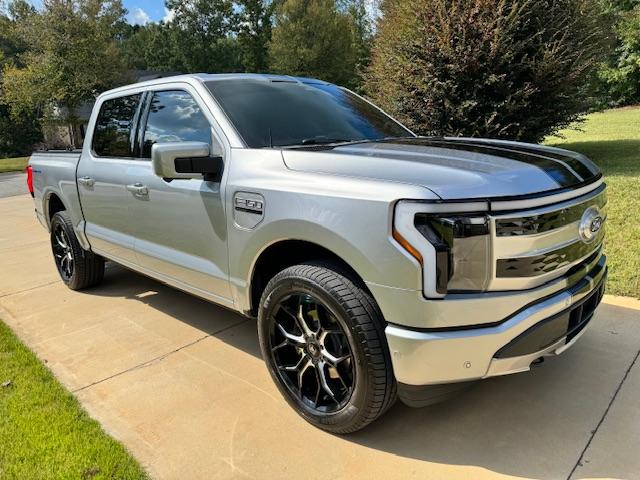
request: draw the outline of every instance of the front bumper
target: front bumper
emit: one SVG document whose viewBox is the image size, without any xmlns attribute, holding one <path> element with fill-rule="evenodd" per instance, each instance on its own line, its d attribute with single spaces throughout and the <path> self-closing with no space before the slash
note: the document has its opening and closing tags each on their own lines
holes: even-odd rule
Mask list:
<svg viewBox="0 0 640 480">
<path fill-rule="evenodd" d="M 498 325 L 468 329 L 430 330 L 408 328 L 392 324 L 387 326 L 385 332 L 391 353 L 394 372 L 398 382 L 409 385 L 429 385 L 467 381 L 526 371 L 534 361 L 541 357 L 558 355 L 574 344 L 586 327 L 602 297 L 607 270 L 606 259 L 603 254 L 596 265 L 579 281 L 569 288 L 530 304 L 513 314 Z"/>
</svg>

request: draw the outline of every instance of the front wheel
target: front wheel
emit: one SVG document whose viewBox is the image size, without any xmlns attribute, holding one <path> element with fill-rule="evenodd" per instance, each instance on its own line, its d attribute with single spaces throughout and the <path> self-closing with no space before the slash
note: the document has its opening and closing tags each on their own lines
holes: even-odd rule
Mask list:
<svg viewBox="0 0 640 480">
<path fill-rule="evenodd" d="M 79 290 L 96 285 L 102 281 L 104 274 L 104 262 L 103 258 L 89 251 L 82 249 L 74 232 L 71 219 L 66 211 L 61 211 L 52 216 L 50 241 L 55 262 L 62 281 L 72 290 Z"/>
<path fill-rule="evenodd" d="M 261 350 L 270 373 L 287 402 L 304 418 L 315 426 L 334 433 L 350 433 L 363 428 L 387 410 L 396 399 L 396 383 L 393 375 L 388 347 L 384 335 L 384 321 L 375 301 L 363 287 L 359 286 L 337 267 L 319 262 L 292 266 L 277 274 L 268 284 L 262 296 L 258 321 Z"/>
</svg>

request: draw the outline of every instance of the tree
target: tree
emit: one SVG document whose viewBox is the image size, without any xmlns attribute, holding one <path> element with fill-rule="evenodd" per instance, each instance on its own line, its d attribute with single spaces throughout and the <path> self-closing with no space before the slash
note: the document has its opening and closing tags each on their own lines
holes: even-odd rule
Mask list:
<svg viewBox="0 0 640 480">
<path fill-rule="evenodd" d="M 366 84 L 367 91 L 376 101 L 417 133 L 431 135 L 465 135 L 499 137 L 537 141 L 578 119 L 593 104 L 587 90 L 590 79 L 607 49 L 607 25 L 598 0 L 385 0 L 382 5 L 383 16 L 379 24 Z"/>
<path fill-rule="evenodd" d="M 153 23 L 142 26 L 130 26 L 121 46 L 129 63 L 133 68 L 167 71 L 198 72 L 209 72 L 213 73 L 243 71 L 259 72 L 267 69 L 267 47 L 270 39 L 274 11 L 279 0 L 216 0 L 212 2 L 207 0 L 190 0 L 186 1 L 168 0 L 167 7 L 173 9 L 173 19 L 167 22 Z"/>
<path fill-rule="evenodd" d="M 174 47 L 175 69 L 187 72 L 231 72 L 241 70 L 240 51 L 237 40 L 234 35 L 237 30 L 237 16 L 234 10 L 234 3 L 230 0 L 167 0 L 166 6 L 174 12 L 174 16 L 168 27 L 171 33 L 171 37 Z"/>
<path fill-rule="evenodd" d="M 180 36 L 177 27 L 161 23 L 150 23 L 146 25 L 137 25 L 129 26 L 122 42 L 122 50 L 127 63 L 130 67 L 138 70 L 183 71 L 185 67 L 176 51 L 178 47 L 176 38 Z"/>
<path fill-rule="evenodd" d="M 7 157 L 25 155 L 32 150 L 33 145 L 42 139 L 42 134 L 35 111 L 25 112 L 17 118 L 12 118 L 9 106 L 4 103 L 0 96 L 0 157 Z M 5 14 L 0 14 L 0 84 L 2 80 L 2 71 L 5 67 L 19 64 L 19 55 L 23 53 L 27 47 L 20 39 L 16 33 L 16 18 L 34 13 L 34 8 L 24 2 L 14 5 L 15 9 L 9 11 L 10 17 Z"/>
<path fill-rule="evenodd" d="M 74 127 L 77 122 L 75 110 L 87 101 L 92 101 L 98 93 L 126 81 L 126 67 L 116 41 L 123 29 L 125 12 L 120 0 L 43 0 L 41 12 L 23 10 L 20 17 L 16 22 L 16 31 L 19 39 L 30 48 L 19 55 L 19 61 L 3 69 L 2 89 L 4 100 L 10 107 L 14 118 L 36 111 L 42 116 L 51 115 L 54 110 L 66 117 L 66 121 Z M 78 139 L 80 135 L 74 132 L 74 139 Z"/>
<path fill-rule="evenodd" d="M 242 63 L 245 71 L 256 72 L 266 71 L 268 67 L 268 44 L 271 39 L 273 17 L 277 2 L 266 0 L 241 0 L 239 3 L 238 26 L 238 40 L 242 53 Z"/>
<path fill-rule="evenodd" d="M 363 79 L 363 75 L 368 67 L 370 62 L 371 52 L 371 46 L 373 39 L 373 24 L 371 16 L 367 10 L 367 0 L 343 0 L 339 5 L 339 9 L 348 15 L 351 31 L 352 46 L 355 58 L 355 79 L 351 82 L 351 86 L 357 90 L 360 90 Z"/>
<path fill-rule="evenodd" d="M 597 88 L 599 89 L 603 107 L 612 106 L 619 106 L 640 103 L 640 0 L 624 0 L 611 3 L 610 10 L 616 21 L 615 29 L 616 37 L 616 47 L 612 55 L 603 65 L 598 74 Z"/>
<path fill-rule="evenodd" d="M 276 72 L 290 75 L 309 76 L 352 87 L 357 82 L 356 69 L 356 54 L 353 43 L 352 30 L 349 16 L 338 10 L 334 0 L 285 0 L 276 13 L 275 23 L 269 48 L 269 56 L 271 69 Z"/>
</svg>

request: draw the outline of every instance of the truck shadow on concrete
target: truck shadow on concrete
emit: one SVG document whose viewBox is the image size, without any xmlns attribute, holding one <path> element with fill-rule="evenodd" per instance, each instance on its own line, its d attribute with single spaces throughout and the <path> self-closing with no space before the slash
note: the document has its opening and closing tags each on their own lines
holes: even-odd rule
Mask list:
<svg viewBox="0 0 640 480">
<path fill-rule="evenodd" d="M 561 357 L 549 360 L 531 372 L 482 381 L 457 397 L 444 403 L 420 409 L 409 408 L 399 402 L 384 416 L 362 431 L 342 438 L 369 448 L 424 462 L 462 466 L 477 466 L 493 472 L 521 477 L 547 479 L 567 478 L 578 464 L 583 450 L 610 402 L 637 350 L 638 326 L 634 326 L 635 338 L 624 334 L 624 329 L 640 312 L 609 305 L 602 305 L 594 321 L 579 343 Z M 110 263 L 105 280 L 100 287 L 85 291 L 89 295 L 123 297 L 135 299 L 182 322 L 211 335 L 228 330 L 228 325 L 242 323 L 242 316 Z M 236 335 L 224 335 L 224 342 L 257 358 L 261 357 L 255 328 L 241 328 Z M 605 476 L 616 476 L 614 472 L 601 472 Z"/>
</svg>

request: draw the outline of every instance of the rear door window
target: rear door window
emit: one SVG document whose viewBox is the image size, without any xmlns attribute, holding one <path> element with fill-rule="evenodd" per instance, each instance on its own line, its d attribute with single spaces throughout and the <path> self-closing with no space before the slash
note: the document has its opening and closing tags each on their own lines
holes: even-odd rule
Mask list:
<svg viewBox="0 0 640 480">
<path fill-rule="evenodd" d="M 155 92 L 152 97 L 144 133 L 142 157 L 150 158 L 153 144 L 158 143 L 196 141 L 211 144 L 212 140 L 211 133 L 211 126 L 195 99 L 187 92 L 179 90 Z"/>
<path fill-rule="evenodd" d="M 101 106 L 94 131 L 92 148 L 96 155 L 103 157 L 125 157 L 130 158 L 135 156 L 134 148 L 135 142 L 134 140 L 138 111 L 142 94 L 138 94 L 105 100 Z"/>
</svg>

